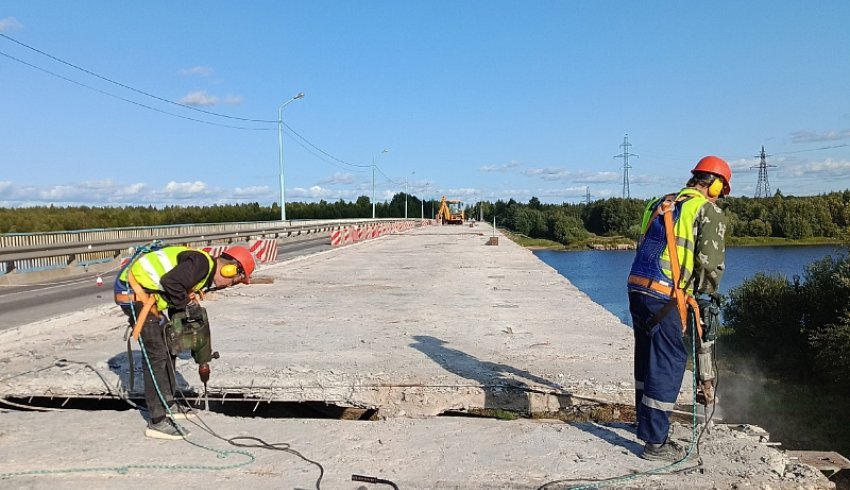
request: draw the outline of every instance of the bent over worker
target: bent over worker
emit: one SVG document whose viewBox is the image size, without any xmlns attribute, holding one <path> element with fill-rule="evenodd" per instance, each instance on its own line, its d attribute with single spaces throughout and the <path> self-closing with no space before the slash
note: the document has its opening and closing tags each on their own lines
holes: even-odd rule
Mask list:
<svg viewBox="0 0 850 490">
<path fill-rule="evenodd" d="M 180 311 L 188 319 L 202 314 L 198 302 L 203 292 L 225 288 L 240 283 L 247 284 L 255 267 L 254 258 L 246 248 L 239 246 L 228 247 L 219 257 L 214 258 L 204 251 L 178 246 L 168 246 L 147 251 L 135 257 L 121 272 L 116 280 L 115 301 L 129 317 L 129 323 L 134 327 L 134 337 L 140 336 L 144 350 L 143 361 L 144 393 L 150 419 L 144 433 L 148 437 L 171 440 L 182 439 L 189 431 L 176 425 L 173 419 L 185 419 L 187 415 L 178 409 L 174 396 L 176 390 L 175 367 L 176 356 L 170 348 L 166 333 L 170 320 Z"/>
<path fill-rule="evenodd" d="M 692 176 L 680 192 L 649 201 L 645 209 L 641 225 L 641 237 L 628 279 L 628 293 L 635 338 L 634 364 L 637 435 L 645 444 L 641 457 L 649 460 L 679 461 L 685 457 L 684 449 L 668 440 L 670 426 L 669 417 L 680 391 L 688 355 L 683 339 L 687 314 L 687 303 L 693 303 L 694 294 L 716 293 L 724 271 L 726 220 L 716 201 L 730 192 L 731 170 L 725 161 L 715 156 L 706 156 L 691 170 Z"/>
</svg>

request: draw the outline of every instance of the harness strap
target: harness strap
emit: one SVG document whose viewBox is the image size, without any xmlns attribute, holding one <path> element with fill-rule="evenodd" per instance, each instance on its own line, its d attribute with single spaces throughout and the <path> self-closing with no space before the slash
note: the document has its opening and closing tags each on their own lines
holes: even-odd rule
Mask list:
<svg viewBox="0 0 850 490">
<path fill-rule="evenodd" d="M 131 342 L 131 337 L 127 337 L 127 351 L 129 371 L 129 382 L 130 392 L 134 391 L 134 375 L 135 367 L 134 358 L 132 353 Z"/>
<path fill-rule="evenodd" d="M 688 306 L 690 306 L 694 312 L 697 329 L 701 338 L 702 332 L 700 321 L 700 314 L 698 304 L 693 296 L 687 294 L 686 290 L 682 289 L 680 283 L 680 266 L 675 234 L 674 234 L 672 214 L 673 204 L 670 200 L 665 200 L 659 207 L 663 208 L 661 211 L 664 221 L 667 247 L 670 260 L 673 283 L 672 297 L 678 307 L 681 323 L 683 336 L 687 329 L 687 320 Z"/>
<path fill-rule="evenodd" d="M 155 295 L 147 293 L 135 277 L 131 271 L 128 275 L 129 282 L 134 292 L 136 299 L 143 303 L 143 307 L 136 317 L 136 321 L 132 333 L 132 338 L 137 341 L 148 315 L 153 311 L 154 315 L 158 316 L 158 311 L 155 306 L 156 300 Z"/>
</svg>

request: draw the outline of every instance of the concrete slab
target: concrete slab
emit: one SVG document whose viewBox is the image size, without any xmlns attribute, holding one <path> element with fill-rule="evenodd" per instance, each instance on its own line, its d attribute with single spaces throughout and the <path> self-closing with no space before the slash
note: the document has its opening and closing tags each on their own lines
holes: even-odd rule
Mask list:
<svg viewBox="0 0 850 490">
<path fill-rule="evenodd" d="M 467 418 L 424 417 L 455 410 L 494 409 L 547 412 L 578 404 L 631 403 L 631 330 L 529 252 L 504 239 L 489 247 L 490 229 L 446 226 L 419 229 L 272 266 L 259 272 L 274 282 L 226 290 L 206 302 L 213 324 L 213 346 L 223 357 L 213 363 L 211 387 L 214 396 L 261 401 L 309 401 L 376 409 L 386 419 L 372 422 L 240 418 L 205 412 L 203 419 L 224 436 L 254 435 L 272 443 L 285 442 L 328 469 L 323 488 L 360 488 L 349 476 L 356 473 L 394 480 L 401 488 L 535 488 L 551 480 L 570 479 L 547 489 L 658 468 L 636 457 L 640 445 L 626 424 L 569 424 L 528 420 L 504 421 Z M 235 456 L 224 459 L 187 443 L 146 440 L 142 435 L 144 423 L 137 411 L 64 411 L 45 413 L 0 412 L 0 486 L 38 488 L 173 487 L 204 488 L 209 485 L 314 488 L 318 469 L 278 451 L 255 450 L 256 461 L 243 466 Z M 129 371 L 122 337 L 126 322 L 114 306 L 107 305 L 0 333 L 0 397 L 50 396 L 61 397 L 100 396 L 126 388 Z M 620 481 L 620 487 L 717 488 L 752 485 L 761 488 L 828 488 L 832 485 L 811 467 L 795 463 L 767 444 L 769 435 L 755 427 L 719 427 L 702 439 L 705 474 L 658 476 Z M 180 381 L 186 390 L 201 390 L 192 360 L 179 359 Z M 192 444 L 228 449 L 198 428 L 193 428 Z M 117 467 L 142 463 L 121 475 L 87 468 Z M 678 426 L 674 438 L 688 440 L 691 429 Z M 29 476 L 30 471 L 64 470 L 57 474 Z M 622 287 L 622 278 L 611 278 L 612 287 Z M 140 390 L 142 369 L 135 367 Z"/>
<path fill-rule="evenodd" d="M 798 464 L 760 441 L 764 435 L 749 427 L 718 427 L 700 444 L 706 472 L 644 476 L 637 473 L 655 470 L 663 465 L 639 459 L 635 453 L 641 448 L 627 424 L 602 425 L 444 417 L 421 419 L 400 418 L 371 422 L 324 420 L 281 420 L 228 417 L 218 414 L 204 414 L 200 418 L 222 437 L 255 436 L 269 443 L 289 443 L 292 449 L 323 466 L 322 489 L 387 489 L 392 487 L 351 482 L 352 473 L 390 480 L 402 489 L 531 489 L 559 479 L 545 488 L 553 489 L 594 484 L 594 480 L 626 475 L 616 488 L 710 489 L 723 488 L 800 489 L 831 488 L 831 483 L 813 468 Z M 320 469 L 290 453 L 259 449 L 246 449 L 251 455 L 229 454 L 222 458 L 214 451 L 238 450 L 191 424 L 184 424 L 191 432 L 190 443 L 182 441 L 158 441 L 142 437 L 142 421 L 136 411 L 110 412 L 65 411 L 50 413 L 0 413 L 0 487 L 51 490 L 55 488 L 115 488 L 138 489 L 161 488 L 282 488 L 315 489 Z M 691 434 L 688 428 L 677 426 L 673 437 L 686 442 Z"/>
</svg>

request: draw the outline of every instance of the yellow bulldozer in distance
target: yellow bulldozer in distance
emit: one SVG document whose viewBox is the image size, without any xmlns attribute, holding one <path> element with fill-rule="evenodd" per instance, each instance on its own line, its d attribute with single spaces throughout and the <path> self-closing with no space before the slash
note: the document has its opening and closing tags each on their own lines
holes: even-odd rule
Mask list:
<svg viewBox="0 0 850 490">
<path fill-rule="evenodd" d="M 442 195 L 441 203 L 436 217 L 444 224 L 457 224 L 462 225 L 465 219 L 463 202 L 461 200 L 449 199 Z"/>
</svg>

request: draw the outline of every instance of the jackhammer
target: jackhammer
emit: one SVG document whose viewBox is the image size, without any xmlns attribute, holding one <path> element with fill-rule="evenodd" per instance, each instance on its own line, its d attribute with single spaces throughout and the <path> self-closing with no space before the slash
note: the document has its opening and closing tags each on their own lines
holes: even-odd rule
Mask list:
<svg viewBox="0 0 850 490">
<path fill-rule="evenodd" d="M 220 358 L 219 352 L 211 350 L 211 338 L 209 324 L 206 309 L 197 305 L 190 305 L 186 310 L 178 311 L 171 315 L 170 322 L 166 332 L 170 353 L 175 356 L 186 350 L 190 350 L 194 360 L 198 365 L 198 372 L 200 379 L 204 385 L 205 410 L 209 409 L 207 386 L 210 375 L 209 361 Z"/>
<path fill-rule="evenodd" d="M 720 312 L 721 308 L 720 297 L 715 294 L 707 298 L 701 298 L 697 300 L 699 311 L 699 319 L 702 335 L 697 335 L 699 329 L 691 329 L 696 336 L 696 357 L 694 366 L 699 384 L 697 388 L 697 402 L 702 404 L 705 408 L 706 424 L 708 421 L 709 411 L 715 403 L 716 371 L 714 348 L 720 323 Z M 695 315 L 691 314 L 691 322 L 696 320 Z"/>
</svg>

